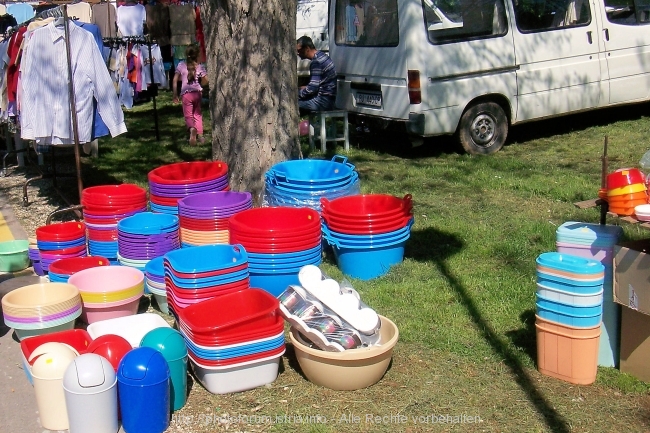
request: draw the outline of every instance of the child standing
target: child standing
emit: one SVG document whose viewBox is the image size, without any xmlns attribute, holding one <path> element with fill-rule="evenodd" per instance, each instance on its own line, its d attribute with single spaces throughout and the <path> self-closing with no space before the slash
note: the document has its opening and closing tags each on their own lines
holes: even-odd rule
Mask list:
<svg viewBox="0 0 650 433">
<path fill-rule="evenodd" d="M 178 63 L 172 85 L 173 97 L 173 103 L 179 103 L 179 97 L 177 91 L 178 81 L 181 80 L 180 98 L 181 96 L 184 117 L 186 125 L 190 132 L 189 143 L 193 146 L 197 144 L 197 138 L 200 143 L 204 143 L 203 132 L 203 126 L 201 105 L 202 91 L 202 85 L 208 85 L 206 69 L 198 63 L 199 49 L 195 46 L 189 46 L 186 51 L 186 60 Z"/>
</svg>

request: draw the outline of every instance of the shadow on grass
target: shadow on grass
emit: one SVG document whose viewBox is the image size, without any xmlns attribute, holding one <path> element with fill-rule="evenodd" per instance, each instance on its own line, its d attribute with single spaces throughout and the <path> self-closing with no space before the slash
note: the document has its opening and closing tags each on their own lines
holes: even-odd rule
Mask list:
<svg viewBox="0 0 650 433">
<path fill-rule="evenodd" d="M 489 321 L 483 315 L 479 306 L 473 298 L 469 291 L 446 263 L 447 259 L 464 248 L 464 242 L 455 235 L 432 228 L 428 228 L 424 230 L 413 230 L 408 245 L 407 254 L 415 260 L 433 263 L 448 282 L 454 293 L 457 300 L 465 309 L 475 328 L 497 356 L 501 358 L 510 371 L 519 387 L 525 392 L 529 399 L 550 429 L 555 432 L 568 433 L 570 429 L 568 422 L 553 406 L 537 387 L 534 380 L 528 373 L 516 354 L 511 348 L 506 340 L 495 331 Z M 519 338 L 529 340 L 523 344 L 530 356 L 535 356 L 529 342 L 536 342 L 530 333 L 530 329 L 525 329 L 513 338 L 522 344 Z M 529 318 L 531 312 L 527 311 L 520 316 L 527 326 L 535 322 Z"/>
</svg>

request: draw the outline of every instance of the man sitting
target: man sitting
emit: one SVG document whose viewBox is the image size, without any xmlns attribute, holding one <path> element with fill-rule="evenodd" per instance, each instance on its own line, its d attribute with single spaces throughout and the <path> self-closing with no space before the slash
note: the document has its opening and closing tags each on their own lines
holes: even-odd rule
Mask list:
<svg viewBox="0 0 650 433">
<path fill-rule="evenodd" d="M 332 60 L 324 53 L 316 49 L 311 38 L 307 36 L 302 36 L 297 41 L 297 54 L 302 59 L 310 59 L 310 80 L 307 86 L 304 86 L 299 89 L 298 102 L 301 115 L 316 111 L 327 111 L 335 109 L 336 92 L 337 88 L 336 73 Z"/>
</svg>

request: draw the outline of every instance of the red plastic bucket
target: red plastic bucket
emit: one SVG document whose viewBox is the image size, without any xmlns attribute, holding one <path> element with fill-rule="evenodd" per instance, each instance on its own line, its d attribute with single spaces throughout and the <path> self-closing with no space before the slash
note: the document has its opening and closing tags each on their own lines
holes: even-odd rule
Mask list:
<svg viewBox="0 0 650 433">
<path fill-rule="evenodd" d="M 85 188 L 82 192 L 81 202 L 93 206 L 122 206 L 142 202 L 146 202 L 146 190 L 134 184 L 122 184 L 120 185 L 107 185 Z"/>
</svg>

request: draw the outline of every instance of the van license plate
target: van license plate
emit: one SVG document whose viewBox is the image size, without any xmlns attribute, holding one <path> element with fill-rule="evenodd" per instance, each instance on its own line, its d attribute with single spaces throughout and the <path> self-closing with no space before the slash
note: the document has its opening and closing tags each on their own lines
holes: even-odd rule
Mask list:
<svg viewBox="0 0 650 433">
<path fill-rule="evenodd" d="M 382 103 L 382 98 L 381 94 L 376 94 L 356 93 L 356 101 L 357 105 L 363 105 L 375 107 L 381 107 Z"/>
</svg>

